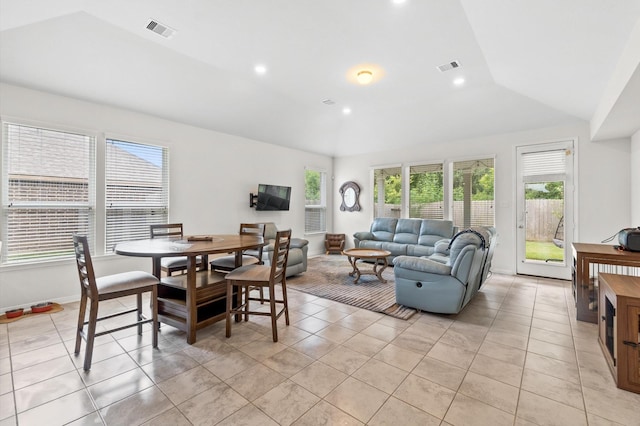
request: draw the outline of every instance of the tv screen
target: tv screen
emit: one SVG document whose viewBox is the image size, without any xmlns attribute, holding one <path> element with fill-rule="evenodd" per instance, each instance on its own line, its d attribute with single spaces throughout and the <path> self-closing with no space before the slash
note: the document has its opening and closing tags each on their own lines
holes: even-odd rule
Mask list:
<svg viewBox="0 0 640 426">
<path fill-rule="evenodd" d="M 263 184 L 259 184 L 256 210 L 261 211 L 289 211 L 291 187 Z"/>
</svg>

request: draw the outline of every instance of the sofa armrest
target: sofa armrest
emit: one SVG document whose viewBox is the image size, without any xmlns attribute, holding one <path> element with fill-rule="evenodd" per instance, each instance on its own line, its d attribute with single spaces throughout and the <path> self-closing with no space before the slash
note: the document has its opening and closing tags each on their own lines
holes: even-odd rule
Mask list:
<svg viewBox="0 0 640 426">
<path fill-rule="evenodd" d="M 301 248 L 308 245 L 309 241 L 305 239 L 297 238 L 292 238 L 290 244 L 290 248 Z"/>
<path fill-rule="evenodd" d="M 444 255 L 448 255 L 449 253 L 449 245 L 451 240 L 449 239 L 444 239 L 437 241 L 434 245 L 434 252 L 440 254 Z"/>
<path fill-rule="evenodd" d="M 406 256 L 397 256 L 393 262 L 394 266 L 402 268 L 421 272 L 432 273 L 442 275 L 450 275 L 452 270 L 451 266 L 422 257 Z"/>
<path fill-rule="evenodd" d="M 297 238 L 292 238 L 290 244 L 290 249 L 295 248 L 302 248 L 308 245 L 309 241 L 305 239 Z M 273 251 L 274 249 L 274 242 L 273 240 L 269 240 L 267 246 L 266 244 L 263 248 L 263 253 L 268 253 Z"/>
<path fill-rule="evenodd" d="M 371 232 L 367 231 L 360 231 L 362 232 L 357 232 L 353 234 L 353 237 L 361 241 L 364 240 L 373 240 L 374 238 L 373 234 Z"/>
</svg>

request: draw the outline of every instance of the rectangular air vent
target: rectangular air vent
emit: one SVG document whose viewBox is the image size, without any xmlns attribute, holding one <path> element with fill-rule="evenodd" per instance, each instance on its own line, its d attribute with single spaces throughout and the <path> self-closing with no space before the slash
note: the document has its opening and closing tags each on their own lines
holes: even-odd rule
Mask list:
<svg viewBox="0 0 640 426">
<path fill-rule="evenodd" d="M 443 72 L 458 68 L 460 65 L 459 61 L 453 61 L 439 66 L 437 67 L 440 72 Z"/>
<path fill-rule="evenodd" d="M 166 38 L 171 38 L 175 34 L 175 30 L 165 25 L 151 19 L 146 28 Z"/>
</svg>

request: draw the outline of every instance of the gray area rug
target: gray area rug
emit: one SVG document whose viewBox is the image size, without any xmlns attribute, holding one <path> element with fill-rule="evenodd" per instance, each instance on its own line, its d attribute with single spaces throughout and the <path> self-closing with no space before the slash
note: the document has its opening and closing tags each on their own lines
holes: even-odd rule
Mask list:
<svg viewBox="0 0 640 426">
<path fill-rule="evenodd" d="M 382 313 L 405 320 L 410 318 L 417 310 L 396 304 L 395 297 L 395 286 L 393 268 L 389 266 L 382 274 L 387 281 L 386 285 L 381 283 L 375 275 L 362 275 L 357 284 L 353 284 L 353 277 L 347 275 L 353 270 L 345 255 L 323 255 L 308 259 L 307 271 L 299 275 L 287 278 L 287 284 L 288 288 L 369 310 Z M 366 263 L 362 265 L 359 261 L 358 266 L 361 271 L 371 271 L 374 265 Z"/>
</svg>

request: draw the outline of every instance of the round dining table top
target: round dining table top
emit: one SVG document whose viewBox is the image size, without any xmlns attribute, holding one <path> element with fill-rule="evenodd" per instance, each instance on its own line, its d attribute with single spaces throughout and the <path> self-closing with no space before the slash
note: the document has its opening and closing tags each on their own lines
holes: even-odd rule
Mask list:
<svg viewBox="0 0 640 426">
<path fill-rule="evenodd" d="M 208 235 L 186 236 L 181 239 L 163 238 L 148 239 L 124 242 L 116 244 L 114 252 L 119 255 L 143 257 L 192 256 L 203 254 L 223 253 L 228 252 L 256 248 L 265 245 L 264 238 L 261 236 L 230 234 L 231 235 Z"/>
</svg>

